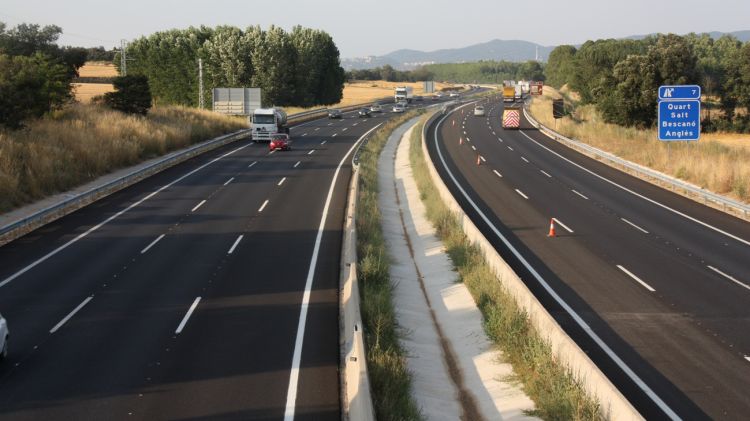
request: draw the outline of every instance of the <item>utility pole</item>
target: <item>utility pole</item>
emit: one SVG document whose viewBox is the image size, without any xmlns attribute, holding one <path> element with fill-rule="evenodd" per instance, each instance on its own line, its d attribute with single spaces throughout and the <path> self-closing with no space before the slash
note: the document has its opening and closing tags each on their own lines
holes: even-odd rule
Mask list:
<svg viewBox="0 0 750 421">
<path fill-rule="evenodd" d="M 127 40 L 123 39 L 121 39 L 121 65 L 120 70 L 121 76 L 127 76 L 127 64 L 126 49 L 128 44 Z"/>
<path fill-rule="evenodd" d="M 204 94 L 203 73 L 202 58 L 198 59 L 199 81 L 199 108 L 202 109 L 204 108 Z"/>
</svg>

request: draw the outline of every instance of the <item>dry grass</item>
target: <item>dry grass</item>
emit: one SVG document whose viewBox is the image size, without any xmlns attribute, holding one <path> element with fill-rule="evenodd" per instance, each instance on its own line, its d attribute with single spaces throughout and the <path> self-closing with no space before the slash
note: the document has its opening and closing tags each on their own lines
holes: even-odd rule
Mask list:
<svg viewBox="0 0 750 421">
<path fill-rule="evenodd" d="M 113 92 L 114 88 L 112 84 L 84 83 L 72 83 L 75 99 L 78 101 L 86 104 L 91 102 L 92 98 L 102 95 L 109 92 Z"/>
<path fill-rule="evenodd" d="M 108 62 L 86 62 L 79 70 L 79 77 L 114 77 L 119 76 L 118 71 L 112 63 Z"/>
<path fill-rule="evenodd" d="M 62 192 L 119 168 L 126 167 L 188 145 L 246 127 L 245 120 L 225 116 L 189 108 L 168 106 L 154 108 L 147 117 L 129 116 L 100 106 L 80 104 L 74 104 L 47 117 L 33 122 L 25 129 L 18 131 L 0 131 L 0 213 L 55 193 Z"/>
<path fill-rule="evenodd" d="M 633 162 L 646 166 L 716 192 L 747 202 L 750 198 L 750 146 L 750 136 L 724 133 L 712 134 L 701 134 L 701 140 L 688 144 L 684 142 L 673 142 L 668 150 L 667 143 L 658 141 L 656 130 L 642 130 L 605 123 L 593 105 L 576 106 L 572 117 L 566 117 L 558 121 L 557 131 L 568 137 L 572 137 Z M 566 97 L 566 102 L 576 104 L 575 98 L 565 88 L 559 91 L 545 85 L 543 96 L 535 98 L 531 106 L 531 112 L 535 118 L 548 127 L 555 128 L 555 123 L 552 114 L 552 98 Z"/>
</svg>

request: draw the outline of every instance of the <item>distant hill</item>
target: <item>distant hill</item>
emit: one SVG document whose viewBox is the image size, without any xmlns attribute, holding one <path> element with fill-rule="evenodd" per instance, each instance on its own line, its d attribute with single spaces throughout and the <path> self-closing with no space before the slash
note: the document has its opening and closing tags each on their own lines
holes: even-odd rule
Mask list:
<svg viewBox="0 0 750 421">
<path fill-rule="evenodd" d="M 473 62 L 481 60 L 502 60 L 518 62 L 536 59 L 537 50 L 540 61 L 546 61 L 550 53 L 556 46 L 543 46 L 532 42 L 520 40 L 504 40 L 496 39 L 491 41 L 461 48 L 443 49 L 429 52 L 407 49 L 397 50 L 382 56 L 370 56 L 358 58 L 342 58 L 342 65 L 346 70 L 375 68 L 389 65 L 400 70 L 409 70 L 424 64 Z M 716 31 L 708 33 L 714 38 L 718 38 L 725 34 L 733 35 L 743 42 L 750 41 L 750 30 L 725 33 Z M 632 39 L 642 39 L 649 35 L 636 35 L 625 38 Z"/>
</svg>

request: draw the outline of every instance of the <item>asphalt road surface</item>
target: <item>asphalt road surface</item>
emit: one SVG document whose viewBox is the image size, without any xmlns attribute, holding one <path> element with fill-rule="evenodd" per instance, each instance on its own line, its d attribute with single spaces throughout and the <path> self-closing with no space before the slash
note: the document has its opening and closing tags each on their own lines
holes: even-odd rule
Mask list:
<svg viewBox="0 0 750 421">
<path fill-rule="evenodd" d="M 488 111 L 487 116 L 473 116 L 473 105 L 465 106 L 433 124 L 426 134 L 431 157 L 449 188 L 478 226 L 568 332 L 648 419 L 676 418 L 745 420 L 750 412 L 750 224 L 620 172 L 558 144 L 523 122 L 521 130 L 501 129 L 502 101 L 496 97 L 482 103 Z M 555 219 L 557 238 L 547 237 L 551 218 Z"/>
<path fill-rule="evenodd" d="M 299 420 L 340 419 L 339 387 L 338 292 L 341 235 L 353 147 L 360 138 L 392 115 L 388 112 L 361 119 L 353 111 L 340 120 L 321 119 L 292 127 L 293 150 L 269 153 L 267 145 L 241 140 L 186 162 L 99 201 L 0 248 L 0 311 L 8 320 L 12 334 L 9 358 L 0 365 L 0 419 L 37 419 L 104 420 L 133 419 L 280 419 L 291 416 Z"/>
</svg>

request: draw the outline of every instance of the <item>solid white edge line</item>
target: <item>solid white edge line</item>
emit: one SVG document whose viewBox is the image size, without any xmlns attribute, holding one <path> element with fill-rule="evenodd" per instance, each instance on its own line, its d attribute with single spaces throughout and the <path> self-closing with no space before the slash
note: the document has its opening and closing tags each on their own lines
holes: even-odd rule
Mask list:
<svg viewBox="0 0 750 421">
<path fill-rule="evenodd" d="M 251 164 L 249 164 L 247 168 L 251 168 L 252 167 L 256 164 L 257 164 L 258 161 L 256 161 L 252 162 Z"/>
<path fill-rule="evenodd" d="M 262 212 L 268 204 L 269 202 L 268 198 L 267 200 L 264 201 L 264 202 L 258 210 L 258 212 Z"/>
<path fill-rule="evenodd" d="M 210 165 L 232 154 L 249 146 L 248 144 L 235 149 L 210 161 L 165 185 L 154 191 L 136 202 L 133 203 L 126 208 L 116 213 L 105 220 L 94 226 L 30 264 L 4 280 L 0 284 L 0 289 L 28 271 L 52 257 L 73 244 L 84 238 L 93 232 L 137 206 L 159 193 Z"/>
<path fill-rule="evenodd" d="M 286 177 L 284 177 L 278 182 L 277 186 L 280 186 L 285 182 L 286 178 Z"/>
<path fill-rule="evenodd" d="M 616 265 L 617 267 L 618 268 L 633 279 L 635 280 L 645 288 L 651 292 L 655 292 L 655 289 L 625 268 L 624 267 L 620 265 Z"/>
<path fill-rule="evenodd" d="M 523 192 L 518 189 L 515 189 L 515 191 L 525 199 L 528 200 L 528 196 L 523 193 Z"/>
<path fill-rule="evenodd" d="M 206 200 L 202 200 L 202 201 L 198 203 L 195 207 L 191 209 L 191 212 L 195 212 L 198 209 L 204 204 L 206 203 Z"/>
<path fill-rule="evenodd" d="M 341 160 L 333 176 L 324 207 L 319 226 L 308 272 L 300 312 L 300 316 L 296 335 L 295 346 L 293 356 L 285 410 L 284 421 L 293 421 L 295 416 L 297 393 L 302 349 L 304 337 L 306 321 L 313 281 L 325 225 L 337 178 L 343 164 L 352 152 L 362 140 L 373 131 L 382 125 L 382 122 L 368 131 L 357 140 Z"/>
<path fill-rule="evenodd" d="M 573 189 L 571 191 L 577 195 L 581 197 L 586 200 L 589 200 L 589 198 L 581 193 Z"/>
<path fill-rule="evenodd" d="M 708 265 L 707 267 L 717 273 L 721 275 L 740 286 L 746 289 L 750 290 L 750 285 L 744 283 L 740 281 L 728 274 L 712 266 Z"/>
<path fill-rule="evenodd" d="M 79 311 L 87 304 L 93 299 L 93 296 L 89 296 L 64 318 L 48 332 L 52 334 L 56 332 Z"/>
<path fill-rule="evenodd" d="M 502 176 L 497 170 L 493 170 L 493 171 L 498 177 L 502 178 Z"/>
<path fill-rule="evenodd" d="M 229 250 L 227 254 L 232 254 L 242 239 L 243 239 L 244 235 L 239 235 Z"/>
<path fill-rule="evenodd" d="M 540 172 L 547 176 L 547 177 L 552 178 L 552 176 L 548 173 L 543 170 L 540 170 Z"/>
<path fill-rule="evenodd" d="M 179 325 L 175 331 L 175 334 L 180 334 L 184 328 L 192 314 L 201 300 L 201 298 L 199 295 L 194 301 L 185 315 L 181 321 Z"/>
<path fill-rule="evenodd" d="M 615 182 L 566 158 L 554 151 L 541 144 L 523 132 L 520 133 L 539 146 L 569 163 L 590 174 L 600 179 L 633 195 L 671 212 L 682 217 L 726 236 L 744 244 L 750 246 L 750 241 L 741 238 L 711 225 L 661 203 L 655 200 L 634 191 Z"/>
<path fill-rule="evenodd" d="M 166 236 L 164 235 L 166 234 L 162 234 L 159 236 L 149 244 L 143 249 L 141 250 L 140 254 L 144 254 L 150 249 L 157 243 Z"/>
<path fill-rule="evenodd" d="M 568 313 L 575 322 L 608 356 L 670 419 L 675 420 L 681 419 L 623 360 L 622 360 L 569 305 L 559 295 L 510 242 L 489 219 L 458 182 L 448 167 L 439 145 L 438 138 L 438 130 L 436 129 L 434 137 L 434 142 L 442 165 L 456 187 L 484 222 L 490 229 L 532 275 L 552 298 Z M 450 114 L 447 114 L 437 124 L 438 128 Z"/>
<path fill-rule="evenodd" d="M 309 151 L 307 155 L 312 155 L 310 154 L 314 153 L 315 149 L 313 149 Z"/>
<path fill-rule="evenodd" d="M 620 218 L 621 220 L 634 228 L 646 234 L 649 234 L 649 232 L 641 227 L 624 218 Z"/>
<path fill-rule="evenodd" d="M 559 220 L 556 218 L 552 218 L 555 222 L 561 226 L 570 233 L 574 233 L 575 232 Z"/>
<path fill-rule="evenodd" d="M 301 163 L 301 161 L 297 161 L 293 167 L 293 168 L 297 168 Z"/>
<path fill-rule="evenodd" d="M 232 177 L 224 183 L 224 186 L 226 186 L 232 182 L 235 178 L 236 177 Z"/>
</svg>

